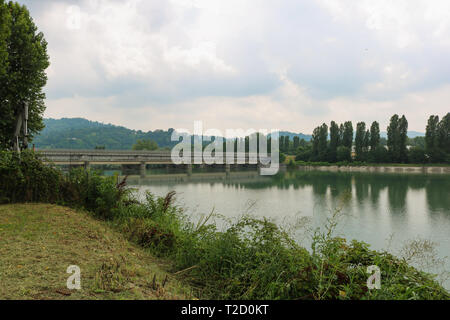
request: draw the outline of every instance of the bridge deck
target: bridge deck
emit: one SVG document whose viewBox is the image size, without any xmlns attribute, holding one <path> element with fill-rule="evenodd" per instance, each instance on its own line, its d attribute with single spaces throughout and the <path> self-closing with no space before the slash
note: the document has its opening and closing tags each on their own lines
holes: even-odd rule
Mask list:
<svg viewBox="0 0 450 320">
<path fill-rule="evenodd" d="M 55 164 L 71 164 L 75 165 L 90 164 L 173 164 L 171 156 L 171 151 L 141 151 L 119 150 L 77 150 L 55 149 L 51 149 L 49 150 L 38 150 L 37 153 L 41 155 L 44 162 L 51 162 Z M 256 154 L 235 154 L 234 161 L 233 163 L 239 164 L 258 163 L 253 160 L 258 159 Z M 191 155 L 191 163 L 195 164 L 195 156 L 193 152 Z M 204 163 L 203 159 L 200 154 L 199 158 Z M 225 154 L 224 156 L 224 164 L 225 162 Z M 251 157 L 253 161 L 249 161 Z M 268 156 L 264 158 L 270 158 Z"/>
</svg>

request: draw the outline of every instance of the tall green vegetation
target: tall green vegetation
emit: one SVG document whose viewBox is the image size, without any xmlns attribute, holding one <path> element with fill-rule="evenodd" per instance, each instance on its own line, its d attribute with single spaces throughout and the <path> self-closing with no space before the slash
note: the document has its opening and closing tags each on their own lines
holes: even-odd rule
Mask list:
<svg viewBox="0 0 450 320">
<path fill-rule="evenodd" d="M 353 142 L 353 126 L 351 121 L 346 121 L 343 126 L 342 141 L 342 146 L 343 146 L 350 149 L 351 150 Z"/>
<path fill-rule="evenodd" d="M 427 125 L 426 129 L 425 144 L 425 148 L 430 161 L 434 163 L 445 162 L 450 162 L 450 113 L 448 113 L 441 119 L 443 120 L 439 121 L 439 116 L 435 115 L 430 116 Z"/>
<path fill-rule="evenodd" d="M 450 162 L 450 113 L 449 111 L 442 119 L 439 124 L 438 135 L 438 139 L 439 141 L 438 146 L 445 154 L 444 162 Z"/>
<path fill-rule="evenodd" d="M 433 115 L 429 118 L 425 137 L 408 138 L 408 122 L 405 116 L 393 115 L 387 128 L 387 139 L 380 137 L 380 130 L 379 123 L 375 120 L 368 129 L 365 122 L 357 122 L 355 138 L 353 145 L 353 123 L 349 121 L 339 125 L 333 120 L 330 125 L 329 140 L 326 142 L 327 128 L 325 124 L 314 129 L 311 141 L 294 150 L 296 154 L 296 160 L 306 162 L 348 163 L 354 160 L 360 163 L 364 162 L 375 163 L 415 163 L 420 164 L 429 162 L 436 163 L 450 163 L 450 113 L 447 113 L 440 122 L 438 116 Z M 353 146 L 355 151 L 353 158 L 352 153 Z"/>
<path fill-rule="evenodd" d="M 8 47 L 7 40 L 10 35 L 10 28 L 8 27 L 10 24 L 11 16 L 8 12 L 7 8 L 4 4 L 4 0 L 0 0 L 0 79 L 3 79 L 6 75 L 8 63 Z"/>
<path fill-rule="evenodd" d="M 326 159 L 327 157 L 328 145 L 327 141 L 328 135 L 328 127 L 325 123 L 321 125 L 321 126 L 314 129 L 311 141 L 312 141 L 312 160 L 315 161 L 324 161 L 321 159 Z"/>
<path fill-rule="evenodd" d="M 337 160 L 337 150 L 339 146 L 340 142 L 339 126 L 336 122 L 332 121 L 330 125 L 330 139 L 329 148 L 328 161 L 332 162 L 336 162 Z"/>
<path fill-rule="evenodd" d="M 400 118 L 396 113 L 395 115 L 391 117 L 389 125 L 387 131 L 388 135 L 388 139 L 387 143 L 390 156 L 393 162 L 399 163 L 403 163 L 407 162 L 407 137 L 408 123 L 404 115 Z"/>
<path fill-rule="evenodd" d="M 26 7 L 11 1 L 6 4 L 1 0 L 0 5 L 0 103 L 0 148 L 5 149 L 12 146 L 12 139 L 17 115 L 26 101 L 29 106 L 29 112 L 28 127 L 30 139 L 44 127 L 42 116 L 45 109 L 44 101 L 45 95 L 42 90 L 46 83 L 47 79 L 45 71 L 49 65 L 49 58 L 47 54 L 47 44 L 42 33 L 38 31 Z"/>
<path fill-rule="evenodd" d="M 364 122 L 360 122 L 356 124 L 358 125 L 357 126 L 355 138 L 355 146 L 356 160 L 360 161 L 364 161 L 366 157 L 365 150 L 365 140 L 366 130 L 365 128 L 366 126 Z"/>
</svg>

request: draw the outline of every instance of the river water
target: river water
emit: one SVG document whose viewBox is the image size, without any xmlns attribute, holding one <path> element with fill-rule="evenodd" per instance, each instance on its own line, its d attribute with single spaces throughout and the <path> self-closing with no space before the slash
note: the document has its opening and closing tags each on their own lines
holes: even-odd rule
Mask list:
<svg viewBox="0 0 450 320">
<path fill-rule="evenodd" d="M 231 219 L 246 213 L 259 217 L 267 217 L 284 226 L 300 226 L 293 236 L 307 247 L 310 239 L 308 230 L 324 227 L 332 213 L 341 208 L 336 235 L 369 243 L 373 249 L 385 249 L 398 254 L 406 242 L 418 238 L 432 241 L 437 244 L 436 250 L 439 257 L 450 256 L 450 175 L 389 174 L 375 174 L 288 171 L 271 177 L 263 177 L 254 172 L 235 172 L 229 177 L 214 174 L 195 173 L 191 178 L 173 179 L 174 175 L 158 175 L 155 179 L 151 177 L 135 185 L 142 194 L 146 191 L 162 196 L 173 190 L 177 192 L 177 204 L 184 207 L 188 215 L 194 220 L 213 211 Z M 449 260 L 439 266 L 450 270 Z M 450 289 L 450 281 L 445 281 L 445 288 Z"/>
</svg>

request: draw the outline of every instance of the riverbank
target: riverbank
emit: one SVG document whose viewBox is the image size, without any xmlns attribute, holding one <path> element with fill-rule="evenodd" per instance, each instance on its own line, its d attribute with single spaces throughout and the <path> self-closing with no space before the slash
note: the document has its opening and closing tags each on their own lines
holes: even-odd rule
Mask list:
<svg viewBox="0 0 450 320">
<path fill-rule="evenodd" d="M 450 166 L 416 166 L 400 165 L 396 166 L 392 165 L 373 165 L 343 166 L 333 165 L 291 165 L 290 168 L 295 168 L 302 171 L 319 171 L 342 172 L 356 172 L 379 173 L 395 173 L 418 174 L 450 174 Z"/>
<path fill-rule="evenodd" d="M 218 232 L 212 225 L 206 226 L 207 219 L 190 230 L 172 215 L 145 220 L 133 218 L 120 219 L 112 223 L 95 219 L 85 212 L 49 204 L 0 205 L 0 239 L 5 245 L 0 248 L 0 273 L 2 277 L 0 299 L 192 299 L 194 295 L 204 299 L 425 299 L 449 299 L 449 294 L 427 274 L 408 266 L 406 262 L 387 253 L 370 250 L 366 244 L 356 241 L 348 242 L 340 238 L 332 238 L 322 234 L 315 234 L 312 254 L 293 243 L 287 234 L 268 221 L 261 221 L 248 217 L 244 218 L 224 232 Z M 65 283 L 70 275 L 65 272 L 69 265 L 78 265 L 81 270 L 81 290 L 68 290 Z M 371 265 L 377 265 L 381 271 L 382 287 L 378 290 L 368 290 L 366 283 L 368 276 L 366 268 Z M 146 204 L 160 212 L 170 201 L 155 201 Z"/>
<path fill-rule="evenodd" d="M 60 206 L 43 204 L 0 205 L 0 277 L 1 281 L 0 292 L 0 300 L 9 299 L 73 299 L 77 300 L 94 299 L 185 299 L 192 298 L 188 287 L 179 283 L 170 273 L 163 271 L 164 265 L 161 259 L 156 259 L 144 250 L 126 240 L 123 236 L 103 222 L 93 218 L 87 213 Z M 81 290 L 67 290 L 66 282 L 70 274 L 65 272 L 70 265 L 78 265 L 81 270 Z"/>
</svg>

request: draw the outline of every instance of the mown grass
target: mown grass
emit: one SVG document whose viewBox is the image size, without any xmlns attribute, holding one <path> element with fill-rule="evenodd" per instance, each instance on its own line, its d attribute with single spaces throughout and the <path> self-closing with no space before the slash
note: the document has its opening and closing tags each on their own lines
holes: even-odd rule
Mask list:
<svg viewBox="0 0 450 320">
<path fill-rule="evenodd" d="M 132 244 L 102 221 L 96 220 L 86 213 L 55 205 L 39 204 L 0 205 L 0 299 L 176 299 L 192 297 L 188 287 L 179 283 L 173 276 L 163 270 L 160 259 L 156 260 L 144 250 Z M 70 275 L 66 271 L 69 265 L 78 265 L 81 270 L 81 290 L 67 290 L 66 282 Z"/>
</svg>

